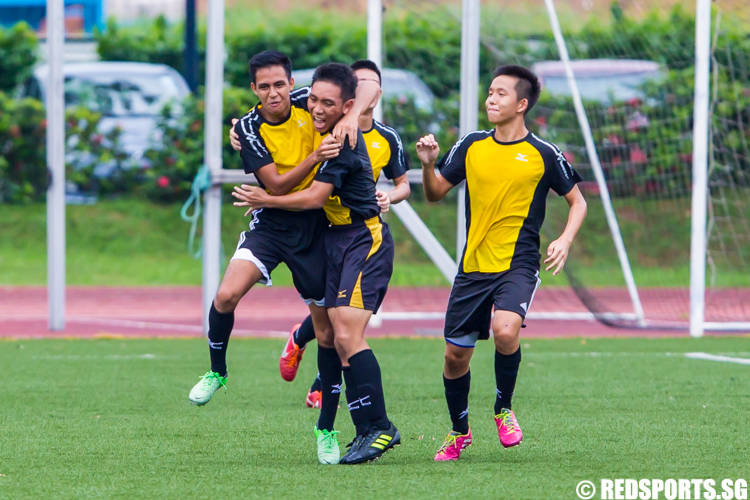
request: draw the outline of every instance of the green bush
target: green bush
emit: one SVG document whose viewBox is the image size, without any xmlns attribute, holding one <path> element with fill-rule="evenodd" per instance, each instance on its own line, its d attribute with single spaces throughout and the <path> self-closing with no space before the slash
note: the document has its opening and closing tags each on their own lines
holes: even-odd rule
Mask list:
<svg viewBox="0 0 750 500">
<path fill-rule="evenodd" d="M 0 191 L 0 203 L 27 203 L 45 198 L 48 180 L 46 158 L 46 115 L 44 107 L 40 101 L 30 98 L 15 100 L 0 91 Z M 103 194 L 133 190 L 136 171 L 126 171 L 121 168 L 125 156 L 120 150 L 118 142 L 119 130 L 115 129 L 103 135 L 96 131 L 100 116 L 82 107 L 66 110 L 66 179 L 76 184 L 80 189 Z M 110 161 L 116 162 L 115 175 L 105 181 L 94 178 L 93 171 L 96 165 Z"/>
<path fill-rule="evenodd" d="M 8 29 L 0 28 L 0 92 L 11 92 L 30 75 L 37 58 L 37 39 L 35 34 L 27 23 L 19 23 Z"/>
<path fill-rule="evenodd" d="M 161 202 L 184 201 L 188 196 L 194 177 L 204 162 L 204 123 L 205 103 L 202 98 L 188 97 L 183 104 L 183 111 L 179 113 L 170 106 L 165 107 L 158 122 L 158 127 L 163 136 L 162 143 L 150 149 L 144 155 L 153 163 L 146 173 L 143 189 L 149 198 Z M 238 153 L 231 148 L 228 136 L 232 118 L 242 118 L 258 100 L 250 90 L 230 87 L 224 90 L 222 140 L 223 138 L 223 169 L 241 169 L 242 165 Z"/>
</svg>

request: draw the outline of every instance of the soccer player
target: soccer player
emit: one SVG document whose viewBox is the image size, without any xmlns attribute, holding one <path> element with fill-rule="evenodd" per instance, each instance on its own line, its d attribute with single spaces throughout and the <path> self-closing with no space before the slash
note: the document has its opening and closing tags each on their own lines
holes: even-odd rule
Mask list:
<svg viewBox="0 0 750 500">
<path fill-rule="evenodd" d="M 467 240 L 447 308 L 444 333 L 446 340 L 443 379 L 452 429 L 435 457 L 436 461 L 457 460 L 464 449 L 471 444 L 472 434 L 468 420 L 470 380 L 470 362 L 477 340 L 488 339 L 491 326 L 495 345 L 496 398 L 494 407 L 495 421 L 500 441 L 505 448 L 520 444 L 523 436 L 511 406 L 521 357 L 519 333 L 540 281 L 540 229 L 544 220 L 547 195 L 550 188 L 567 200 L 570 210 L 565 232 L 547 248 L 546 270 L 558 275 L 566 262 L 570 246 L 586 215 L 586 203 L 576 184 L 582 179 L 566 160 L 558 147 L 537 137 L 526 129 L 524 117 L 539 99 L 540 85 L 536 76 L 525 67 L 507 65 L 496 68 L 485 104 L 489 121 L 496 126 L 492 130 L 472 132 L 463 137 L 438 164 L 439 173 L 434 173 L 440 147 L 431 134 L 417 141 L 417 151 L 423 168 L 423 189 L 428 201 L 439 201 L 453 187 L 466 180 L 466 212 Z"/>
<path fill-rule="evenodd" d="M 391 204 L 396 204 L 408 198 L 411 192 L 406 172 L 410 169 L 400 136 L 395 130 L 374 119 L 373 114 L 377 101 L 359 117 L 359 126 L 366 144 L 376 182 L 381 172 L 394 183 L 395 188 L 387 192 L 377 190 L 376 193 L 381 212 L 387 212 Z M 311 317 L 310 315 L 301 323 L 293 327 L 280 357 L 279 366 L 282 378 L 287 381 L 291 381 L 295 378 L 307 343 L 315 339 L 315 332 Z M 377 65 L 369 60 L 358 60 L 350 66 L 354 72 L 358 82 L 369 81 L 382 85 L 381 73 Z M 318 375 L 309 390 L 305 400 L 306 406 L 320 409 L 322 395 L 320 378 Z"/>
<path fill-rule="evenodd" d="M 209 313 L 209 330 L 208 334 L 211 368 L 191 391 L 188 399 L 198 406 L 208 403 L 215 392 L 227 382 L 226 350 L 234 322 L 234 311 L 239 301 L 256 282 L 272 285 L 271 274 L 280 262 L 285 262 L 291 270 L 295 286 L 310 308 L 316 331 L 327 331 L 326 337 L 332 335 L 332 327 L 323 305 L 325 290 L 325 276 L 318 271 L 326 259 L 322 235 L 327 223 L 323 210 L 299 211 L 276 209 L 254 212 L 250 230 L 242 233 L 235 253 L 228 266 Z M 251 87 L 261 102 L 235 125 L 242 146 L 240 155 L 246 173 L 254 173 L 262 187 L 275 196 L 306 189 L 311 185 L 317 164 L 338 155 L 340 148 L 335 137 L 358 134 L 357 116 L 376 100 L 378 87 L 366 81 L 358 90 L 358 97 L 352 105 L 353 111 L 326 140 L 318 140 L 319 146 L 315 151 L 316 135 L 312 117 L 307 109 L 308 87 L 292 92 L 291 63 L 287 56 L 277 51 L 265 51 L 254 56 L 249 63 Z"/>
<path fill-rule="evenodd" d="M 330 225 L 325 233 L 327 260 L 327 278 L 325 306 L 333 324 L 333 354 L 326 347 L 330 340 L 318 335 L 319 369 L 323 387 L 341 386 L 343 359 L 349 369 L 344 371 L 347 398 L 351 415 L 356 427 L 364 430 L 356 436 L 349 451 L 339 462 L 343 464 L 354 464 L 376 459 L 400 442 L 400 434 L 387 416 L 379 364 L 364 338 L 364 332 L 371 315 L 377 311 L 385 295 L 392 272 L 394 248 L 388 226 L 381 221 L 372 168 L 364 141 L 361 136 L 355 147 L 345 141 L 339 156 L 320 165 L 310 188 L 283 196 L 270 196 L 261 189 L 245 185 L 235 188 L 236 205 L 266 210 L 276 208 L 308 210 L 324 207 Z M 326 134 L 351 110 L 357 81 L 352 69 L 343 64 L 329 63 L 316 68 L 308 104 L 317 133 Z M 333 428 L 339 392 L 324 390 L 322 407 L 316 430 L 319 461 L 324 464 L 339 453 L 337 433 Z"/>
</svg>

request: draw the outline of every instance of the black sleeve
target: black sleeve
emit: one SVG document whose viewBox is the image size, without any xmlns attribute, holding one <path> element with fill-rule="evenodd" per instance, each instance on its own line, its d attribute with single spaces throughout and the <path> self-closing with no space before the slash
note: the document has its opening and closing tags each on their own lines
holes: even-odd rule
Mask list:
<svg viewBox="0 0 750 500">
<path fill-rule="evenodd" d="M 554 154 L 545 155 L 545 167 L 550 179 L 550 186 L 558 195 L 563 196 L 569 193 L 575 185 L 583 180 L 579 173 L 575 171 L 558 147 L 553 145 Z"/>
<path fill-rule="evenodd" d="M 390 157 L 388 162 L 383 168 L 383 172 L 386 177 L 391 180 L 400 177 L 406 173 L 410 168 L 401 139 L 393 129 L 387 129 L 383 134 L 388 141 L 390 148 Z"/>
<path fill-rule="evenodd" d="M 309 112 L 307 104 L 308 98 L 310 94 L 311 87 L 307 86 L 294 90 L 290 93 L 290 97 L 291 101 L 294 106 L 302 109 Z"/>
<path fill-rule="evenodd" d="M 339 156 L 323 163 L 319 167 L 314 180 L 326 183 L 331 184 L 336 188 L 341 188 L 346 177 L 352 167 L 352 162 L 350 157 L 351 151 L 345 147 L 339 155 Z"/>
<path fill-rule="evenodd" d="M 467 135 L 454 145 L 448 153 L 438 162 L 437 166 L 442 176 L 449 182 L 455 186 L 466 179 L 466 159 L 468 147 L 471 143 Z"/>
<path fill-rule="evenodd" d="M 251 119 L 251 115 L 248 115 L 235 124 L 235 132 L 238 134 L 241 145 L 240 155 L 242 160 L 245 173 L 252 173 L 265 166 L 275 162 L 270 154 L 263 139 L 260 134 L 255 121 Z"/>
</svg>

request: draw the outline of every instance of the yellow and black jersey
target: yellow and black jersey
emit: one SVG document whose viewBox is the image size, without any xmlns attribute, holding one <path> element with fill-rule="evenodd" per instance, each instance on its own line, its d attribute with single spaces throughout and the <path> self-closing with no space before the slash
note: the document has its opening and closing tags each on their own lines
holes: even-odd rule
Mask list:
<svg viewBox="0 0 750 500">
<path fill-rule="evenodd" d="M 275 163 L 279 174 L 283 174 L 297 166 L 312 153 L 316 134 L 311 116 L 307 107 L 307 101 L 310 91 L 308 86 L 293 91 L 290 95 L 291 105 L 289 116 L 278 123 L 269 122 L 262 117 L 259 104 L 250 110 L 235 126 L 242 147 L 240 152 L 245 172 L 252 173 L 269 164 Z M 307 188 L 311 185 L 315 174 L 314 168 L 290 193 Z M 258 178 L 259 184 L 264 187 L 262 183 Z"/>
<path fill-rule="evenodd" d="M 332 195 L 324 207 L 327 217 L 332 224 L 337 226 L 350 224 L 357 221 L 364 221 L 378 216 L 380 212 L 375 193 L 375 182 L 369 157 L 362 134 L 360 131 L 356 148 L 352 149 L 348 140 L 344 144 L 338 156 L 321 164 L 318 168 L 314 180 L 334 185 Z"/>
<path fill-rule="evenodd" d="M 472 132 L 461 139 L 438 164 L 442 176 L 454 185 L 467 180 L 466 210 L 467 240 L 463 255 L 461 268 L 463 272 L 497 273 L 519 267 L 532 267 L 538 270 L 540 265 L 540 231 L 545 215 L 547 194 L 551 188 L 561 196 L 566 194 L 582 179 L 565 158 L 559 148 L 530 133 L 522 140 L 506 143 L 496 140 L 493 130 Z"/>
<path fill-rule="evenodd" d="M 410 169 L 401 139 L 397 132 L 393 129 L 373 119 L 373 126 L 369 131 L 363 132 L 363 135 L 371 162 L 374 176 L 376 183 L 382 171 L 386 178 L 390 180 L 400 177 Z"/>
</svg>

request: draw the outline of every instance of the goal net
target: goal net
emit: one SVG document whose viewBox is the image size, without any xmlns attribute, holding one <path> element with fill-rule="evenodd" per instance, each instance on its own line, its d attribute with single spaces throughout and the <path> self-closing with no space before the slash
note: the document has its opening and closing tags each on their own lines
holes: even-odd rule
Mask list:
<svg viewBox="0 0 750 500">
<path fill-rule="evenodd" d="M 565 271 L 567 282 L 545 278 L 532 310 L 538 315 L 563 319 L 595 318 L 613 326 L 688 329 L 689 309 L 694 84 L 695 76 L 695 0 L 617 0 L 607 3 L 590 0 L 554 0 L 612 205 L 636 287 L 635 295 L 626 286 L 622 255 L 618 256 L 602 199 L 602 185 L 597 183 L 564 69 L 543 0 L 482 4 L 480 75 L 480 128 L 489 128 L 483 113 L 484 94 L 492 68 L 499 64 L 521 64 L 533 68 L 543 81 L 543 97 L 527 119 L 531 131 L 558 145 L 585 180 L 581 186 L 589 206 L 589 215 L 572 249 Z M 711 29 L 711 81 L 705 322 L 713 329 L 736 328 L 741 322 L 750 325 L 750 65 L 750 13 L 742 1 L 720 0 L 713 2 Z M 565 201 L 552 193 L 549 199 L 541 251 L 562 232 L 569 213 Z M 425 21 L 435 14 L 422 2 L 393 2 L 396 6 Z M 440 11 L 460 24 L 460 6 L 447 7 Z M 388 51 L 387 16 L 384 64 L 398 62 Z M 440 130 L 446 145 L 451 138 L 449 126 Z M 643 317 L 637 316 L 636 300 L 642 305 Z"/>
</svg>

